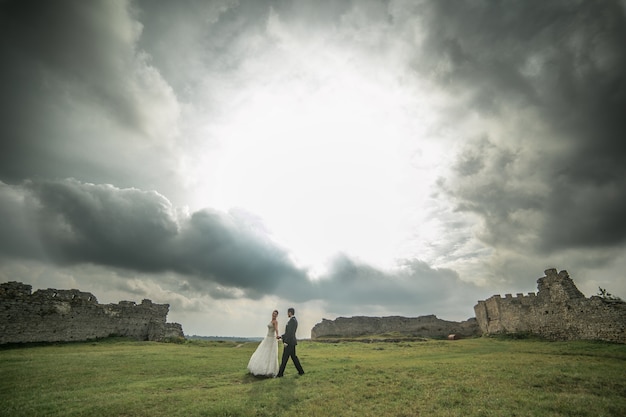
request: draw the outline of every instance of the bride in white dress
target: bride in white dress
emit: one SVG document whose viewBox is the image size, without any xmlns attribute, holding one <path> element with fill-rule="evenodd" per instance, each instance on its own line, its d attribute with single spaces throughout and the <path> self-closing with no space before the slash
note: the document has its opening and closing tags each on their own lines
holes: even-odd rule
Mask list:
<svg viewBox="0 0 626 417">
<path fill-rule="evenodd" d="M 257 376 L 275 377 L 278 372 L 279 367 L 278 358 L 278 341 L 277 339 L 279 335 L 277 319 L 278 311 L 274 310 L 272 313 L 272 320 L 267 326 L 268 330 L 266 335 L 250 358 L 247 368 L 250 373 Z"/>
</svg>

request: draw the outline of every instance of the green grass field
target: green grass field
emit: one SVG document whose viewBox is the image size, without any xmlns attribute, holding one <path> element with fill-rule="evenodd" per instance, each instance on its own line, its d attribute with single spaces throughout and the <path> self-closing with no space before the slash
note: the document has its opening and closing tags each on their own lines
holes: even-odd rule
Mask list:
<svg viewBox="0 0 626 417">
<path fill-rule="evenodd" d="M 298 353 L 307 375 L 300 377 L 290 362 L 283 379 L 257 379 L 246 373 L 247 361 L 258 343 L 205 342 L 191 341 L 181 344 L 106 340 L 97 342 L 0 349 L 0 416 L 53 416 L 320 416 L 566 416 L 613 417 L 626 416 L 626 345 L 591 342 L 550 342 L 528 339 L 524 340 L 479 338 L 454 341 L 433 340 L 422 342 L 381 343 L 344 342 L 340 343 L 301 342 Z"/>
</svg>

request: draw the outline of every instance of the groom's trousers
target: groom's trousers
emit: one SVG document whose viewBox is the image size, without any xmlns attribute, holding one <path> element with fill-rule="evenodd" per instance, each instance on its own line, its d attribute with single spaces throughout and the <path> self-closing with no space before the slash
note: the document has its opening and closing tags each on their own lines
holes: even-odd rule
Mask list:
<svg viewBox="0 0 626 417">
<path fill-rule="evenodd" d="M 300 375 L 305 374 L 299 360 L 296 354 L 296 345 L 285 345 L 283 350 L 282 361 L 277 376 L 282 376 L 286 367 L 289 358 L 291 358 L 297 370 Z"/>
</svg>

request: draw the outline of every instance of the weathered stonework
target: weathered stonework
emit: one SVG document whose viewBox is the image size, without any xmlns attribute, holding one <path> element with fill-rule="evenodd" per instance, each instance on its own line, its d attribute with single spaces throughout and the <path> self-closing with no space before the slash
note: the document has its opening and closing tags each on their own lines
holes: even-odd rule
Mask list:
<svg viewBox="0 0 626 417">
<path fill-rule="evenodd" d="M 566 271 L 557 273 L 556 269 L 546 269 L 544 277 L 538 279 L 538 293 L 518 294 L 514 297 L 507 293 L 503 299 L 500 295 L 495 295 L 484 301 L 479 301 L 474 308 L 477 320 L 481 330 L 485 334 L 528 333 L 535 334 L 554 340 L 602 340 L 622 343 L 626 343 L 626 303 L 619 300 L 610 300 L 595 296 L 587 298 L 579 291 Z"/>
<path fill-rule="evenodd" d="M 161 341 L 170 338 L 184 337 L 181 324 L 165 322 L 169 309 L 169 304 L 155 304 L 145 298 L 139 305 L 131 301 L 122 301 L 117 304 L 99 304 L 94 294 L 77 290 L 59 290 L 53 289 L 39 290 L 31 294 L 32 286 L 18 282 L 0 283 L 0 344 L 38 342 L 80 341 L 115 336 L 131 337 L 141 340 Z"/>
<path fill-rule="evenodd" d="M 389 333 L 398 333 L 404 336 L 436 338 L 447 338 L 453 334 L 456 338 L 480 335 L 480 330 L 475 318 L 462 322 L 449 321 L 438 319 L 434 314 L 412 318 L 398 316 L 382 317 L 371 317 L 359 316 L 347 318 L 342 316 L 334 320 L 323 319 L 321 323 L 316 324 L 311 331 L 311 338 L 314 339 L 339 337 L 344 338 L 356 337 L 368 335 L 379 335 Z"/>
</svg>

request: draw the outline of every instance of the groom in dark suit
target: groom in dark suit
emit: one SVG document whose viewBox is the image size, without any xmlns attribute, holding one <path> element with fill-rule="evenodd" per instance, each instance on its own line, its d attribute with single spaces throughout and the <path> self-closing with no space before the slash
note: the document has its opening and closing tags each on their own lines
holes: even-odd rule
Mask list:
<svg viewBox="0 0 626 417">
<path fill-rule="evenodd" d="M 295 312 L 294 308 L 289 308 L 288 313 L 289 319 L 286 325 L 285 333 L 277 339 L 282 339 L 284 346 L 282 360 L 277 377 L 282 377 L 289 358 L 291 358 L 299 374 L 303 376 L 304 372 L 296 353 L 296 344 L 297 346 L 296 332 L 298 324 L 295 316 Z"/>
</svg>

